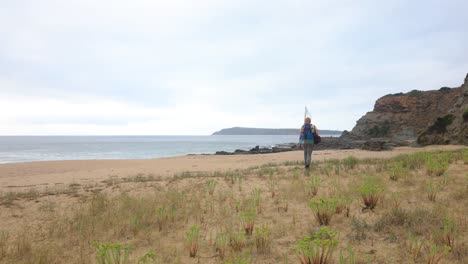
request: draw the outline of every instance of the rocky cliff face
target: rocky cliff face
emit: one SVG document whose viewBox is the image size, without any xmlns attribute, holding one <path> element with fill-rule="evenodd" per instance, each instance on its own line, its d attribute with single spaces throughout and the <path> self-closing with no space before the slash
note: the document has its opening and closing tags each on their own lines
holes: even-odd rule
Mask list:
<svg viewBox="0 0 468 264">
<path fill-rule="evenodd" d="M 468 137 L 467 122 L 468 116 L 468 74 L 464 83 L 461 87 L 452 88 L 444 87 L 438 90 L 430 91 L 422 91 L 414 90 L 405 94 L 402 93 L 384 96 L 376 101 L 373 111 L 369 112 L 357 121 L 356 125 L 350 133 L 344 133 L 343 137 L 361 140 L 365 140 L 373 138 L 382 138 L 398 142 L 412 142 L 416 141 L 420 144 L 468 144 Z"/>
<path fill-rule="evenodd" d="M 463 84 L 459 89 L 461 89 L 461 94 L 446 115 L 436 118 L 433 123 L 420 134 L 417 142 L 423 145 L 434 144 L 459 144 L 468 145 L 468 73 Z"/>
</svg>

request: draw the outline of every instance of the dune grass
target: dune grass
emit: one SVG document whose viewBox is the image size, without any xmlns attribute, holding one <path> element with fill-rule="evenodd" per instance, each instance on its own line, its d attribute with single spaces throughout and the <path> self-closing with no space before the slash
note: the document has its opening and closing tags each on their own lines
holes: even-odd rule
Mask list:
<svg viewBox="0 0 468 264">
<path fill-rule="evenodd" d="M 468 195 L 468 149 L 458 151 L 436 152 L 423 152 L 386 159 L 358 159 L 354 157 L 313 163 L 310 173 L 305 173 L 299 162 L 268 163 L 244 170 L 211 173 L 205 172 L 182 172 L 169 179 L 149 174 L 138 174 L 119 179 L 115 177 L 93 186 L 75 184 L 54 190 L 31 189 L 23 191 L 0 193 L 0 263 L 233 263 L 397 263 L 402 260 L 430 263 L 467 263 L 468 229 L 466 219 Z"/>
</svg>

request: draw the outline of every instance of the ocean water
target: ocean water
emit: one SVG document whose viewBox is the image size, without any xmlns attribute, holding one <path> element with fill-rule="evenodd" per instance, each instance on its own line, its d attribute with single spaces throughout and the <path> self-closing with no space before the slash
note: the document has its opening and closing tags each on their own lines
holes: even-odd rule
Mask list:
<svg viewBox="0 0 468 264">
<path fill-rule="evenodd" d="M 10 163 L 36 161 L 56 160 L 111 159 L 144 159 L 185 155 L 190 154 L 213 154 L 217 151 L 233 151 L 237 149 L 249 150 L 257 145 L 270 147 L 276 144 L 289 143 L 297 143 L 298 137 L 294 135 L 282 135 L 236 136 L 219 135 L 215 136 L 0 136 L 0 163 Z"/>
</svg>

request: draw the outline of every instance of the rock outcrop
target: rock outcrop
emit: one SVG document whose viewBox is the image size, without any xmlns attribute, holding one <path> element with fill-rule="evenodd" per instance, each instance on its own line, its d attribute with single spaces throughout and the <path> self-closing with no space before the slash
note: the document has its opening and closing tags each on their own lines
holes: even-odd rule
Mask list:
<svg viewBox="0 0 468 264">
<path fill-rule="evenodd" d="M 434 144 L 468 144 L 468 132 L 467 128 L 468 110 L 468 74 L 462 86 L 454 88 L 443 87 L 439 90 L 427 91 L 422 91 L 414 90 L 408 93 L 393 94 L 382 97 L 376 101 L 373 111 L 369 112 L 357 121 L 356 125 L 351 132 L 344 132 L 341 139 L 358 140 L 364 141 L 372 139 L 373 141 L 363 145 L 372 148 L 377 146 L 376 139 L 380 139 L 395 145 L 404 145 L 410 143 L 423 145 Z"/>
<path fill-rule="evenodd" d="M 433 124 L 421 133 L 418 138 L 418 143 L 423 145 L 436 144 L 459 144 L 468 145 L 468 73 L 463 84 L 460 88 L 461 90 L 461 95 L 446 115 L 436 118 Z"/>
<path fill-rule="evenodd" d="M 257 146 L 249 150 L 244 150 L 238 149 L 232 152 L 222 151 L 217 151 L 214 155 L 234 155 L 257 154 L 263 154 L 283 152 L 299 150 L 299 145 L 295 143 L 289 143 L 287 144 L 279 144 L 272 147 L 263 147 Z M 360 148 L 363 142 L 356 141 L 352 140 L 351 141 L 343 140 L 337 137 L 322 137 L 321 143 L 314 145 L 314 150 L 340 149 L 347 149 Z M 385 147 L 387 148 L 390 146 L 386 143 Z"/>
</svg>

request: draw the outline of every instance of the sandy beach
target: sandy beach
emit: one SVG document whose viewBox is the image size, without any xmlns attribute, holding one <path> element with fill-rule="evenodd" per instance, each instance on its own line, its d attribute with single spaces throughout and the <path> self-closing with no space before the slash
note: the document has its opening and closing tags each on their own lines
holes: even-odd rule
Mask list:
<svg viewBox="0 0 468 264">
<path fill-rule="evenodd" d="M 16 191 L 21 189 L 35 187 L 39 188 L 71 183 L 84 184 L 89 184 L 113 177 L 121 178 L 141 174 L 150 174 L 155 176 L 166 177 L 173 176 L 174 174 L 188 171 L 193 172 L 203 172 L 226 171 L 240 169 L 245 169 L 252 166 L 257 166 L 268 163 L 281 163 L 287 161 L 303 161 L 303 151 L 293 151 L 291 152 L 257 155 L 231 155 L 227 156 L 219 155 L 195 155 L 143 160 L 87 160 L 65 161 L 54 161 L 0 164 L 0 191 Z M 453 150 L 463 148 L 464 146 L 447 145 L 449 146 L 429 146 L 422 148 L 399 147 L 391 151 L 374 152 L 354 149 L 348 150 L 330 150 L 314 151 L 313 160 L 341 159 L 350 156 L 358 158 L 390 158 L 402 154 L 414 153 L 420 151 L 443 150 Z"/>
</svg>

